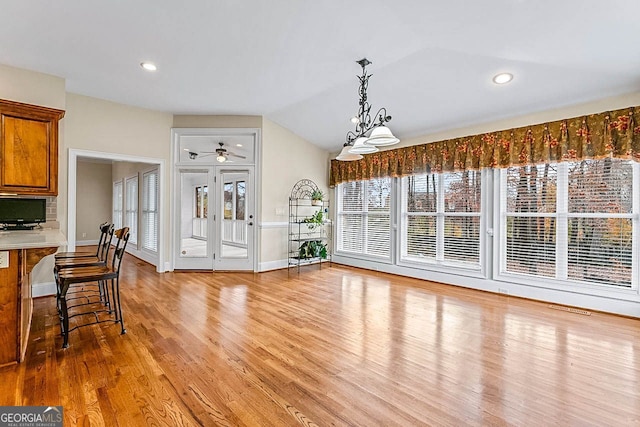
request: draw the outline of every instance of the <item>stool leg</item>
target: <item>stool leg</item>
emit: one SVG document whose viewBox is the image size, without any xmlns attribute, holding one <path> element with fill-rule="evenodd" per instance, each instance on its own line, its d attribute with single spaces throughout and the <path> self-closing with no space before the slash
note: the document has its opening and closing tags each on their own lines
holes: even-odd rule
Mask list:
<svg viewBox="0 0 640 427">
<path fill-rule="evenodd" d="M 62 319 L 61 326 L 63 338 L 63 348 L 68 348 L 69 346 L 68 342 L 69 330 L 69 321 L 67 304 L 66 299 L 66 295 L 63 294 L 60 299 L 61 317 Z"/>
<path fill-rule="evenodd" d="M 120 298 L 119 277 L 119 276 L 115 278 L 116 290 L 116 292 L 113 299 L 117 298 L 117 314 L 119 322 L 121 325 L 121 334 L 125 334 L 127 332 L 124 326 L 122 312 Z"/>
</svg>

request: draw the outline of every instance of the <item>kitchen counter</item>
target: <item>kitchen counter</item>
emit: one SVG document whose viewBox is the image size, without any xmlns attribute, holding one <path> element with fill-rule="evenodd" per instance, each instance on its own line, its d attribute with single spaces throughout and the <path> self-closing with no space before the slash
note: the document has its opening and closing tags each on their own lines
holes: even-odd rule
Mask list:
<svg viewBox="0 0 640 427">
<path fill-rule="evenodd" d="M 19 230 L 11 231 L 0 231 L 0 250 L 24 249 L 48 247 L 52 247 L 67 246 L 66 236 L 61 233 L 59 229 L 50 229 Z"/>
</svg>

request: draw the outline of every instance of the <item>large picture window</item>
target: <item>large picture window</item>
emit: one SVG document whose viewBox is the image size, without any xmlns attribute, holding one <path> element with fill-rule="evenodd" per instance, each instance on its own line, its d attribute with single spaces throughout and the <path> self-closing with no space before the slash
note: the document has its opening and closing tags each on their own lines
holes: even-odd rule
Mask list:
<svg viewBox="0 0 640 427">
<path fill-rule="evenodd" d="M 391 229 L 390 225 L 392 192 L 390 177 L 365 181 L 351 182 L 340 184 L 339 188 L 337 226 L 337 250 L 345 253 L 366 255 L 373 257 L 391 259 Z"/>
<path fill-rule="evenodd" d="M 480 267 L 480 230 L 481 208 L 481 171 L 466 171 L 447 173 L 418 175 L 401 178 L 401 249 L 400 256 L 402 261 L 416 263 L 441 263 L 464 264 L 468 267 Z"/>
<path fill-rule="evenodd" d="M 501 272 L 550 278 L 571 282 L 582 282 L 626 288 L 637 287 L 633 266 L 638 264 L 633 244 L 638 224 L 638 201 L 633 200 L 634 175 L 637 183 L 638 164 L 620 159 L 605 158 L 598 160 L 589 160 L 532 166 L 515 167 L 502 170 L 501 219 L 502 238 L 501 253 Z"/>
</svg>

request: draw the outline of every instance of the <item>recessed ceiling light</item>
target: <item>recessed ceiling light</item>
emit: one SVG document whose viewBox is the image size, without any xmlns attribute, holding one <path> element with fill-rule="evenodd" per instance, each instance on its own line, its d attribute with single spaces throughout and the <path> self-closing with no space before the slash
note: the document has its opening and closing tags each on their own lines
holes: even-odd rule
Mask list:
<svg viewBox="0 0 640 427">
<path fill-rule="evenodd" d="M 496 84 L 505 84 L 509 82 L 513 79 L 513 75 L 509 73 L 502 73 L 495 75 L 493 78 L 493 82 Z"/>
<path fill-rule="evenodd" d="M 240 144 L 236 144 L 237 147 L 241 147 L 244 145 Z"/>
<path fill-rule="evenodd" d="M 142 62 L 140 65 L 142 68 L 148 71 L 155 71 L 157 70 L 157 66 L 154 64 L 150 62 Z"/>
</svg>

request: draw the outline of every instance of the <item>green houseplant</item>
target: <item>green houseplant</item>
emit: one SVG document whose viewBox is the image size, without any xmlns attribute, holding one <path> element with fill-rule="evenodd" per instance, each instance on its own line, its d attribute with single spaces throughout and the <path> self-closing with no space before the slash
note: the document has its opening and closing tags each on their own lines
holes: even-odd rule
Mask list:
<svg viewBox="0 0 640 427">
<path fill-rule="evenodd" d="M 302 244 L 299 249 L 299 259 L 306 259 L 318 257 L 318 258 L 327 259 L 327 244 L 319 240 L 313 240 L 311 241 L 307 241 Z"/>
<path fill-rule="evenodd" d="M 309 230 L 313 230 L 324 223 L 323 212 L 320 210 L 311 216 L 303 219 L 302 222 L 303 223 L 307 224 Z"/>
<path fill-rule="evenodd" d="M 320 190 L 318 189 L 313 191 L 311 195 L 312 205 L 321 206 L 324 198 L 324 193 Z"/>
</svg>

